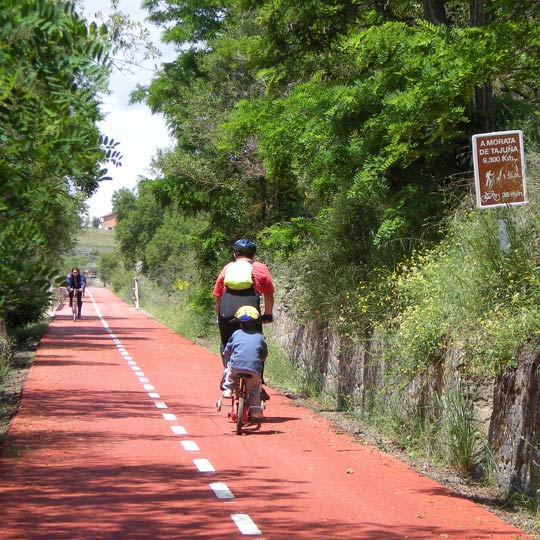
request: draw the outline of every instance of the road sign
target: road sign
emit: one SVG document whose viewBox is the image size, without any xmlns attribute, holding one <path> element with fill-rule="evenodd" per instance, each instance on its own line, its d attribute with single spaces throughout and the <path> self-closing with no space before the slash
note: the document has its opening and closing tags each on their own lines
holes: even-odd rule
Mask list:
<svg viewBox="0 0 540 540">
<path fill-rule="evenodd" d="M 522 132 L 519 130 L 477 134 L 472 137 L 477 206 L 481 208 L 487 208 L 510 205 L 522 205 L 527 203 L 525 164 Z"/>
</svg>

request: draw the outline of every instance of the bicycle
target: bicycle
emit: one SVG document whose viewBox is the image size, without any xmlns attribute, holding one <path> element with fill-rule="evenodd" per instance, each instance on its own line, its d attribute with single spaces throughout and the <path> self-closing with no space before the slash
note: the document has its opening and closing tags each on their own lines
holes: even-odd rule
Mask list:
<svg viewBox="0 0 540 540">
<path fill-rule="evenodd" d="M 81 299 L 81 306 L 82 304 L 82 296 L 83 292 L 82 289 L 74 289 L 73 291 L 72 304 L 72 317 L 74 322 L 76 322 L 79 317 L 79 307 L 78 294 L 80 291 Z"/>
<path fill-rule="evenodd" d="M 246 380 L 253 376 L 249 373 L 237 373 L 238 384 L 234 389 L 231 398 L 231 410 L 227 415 L 236 425 L 236 435 L 242 435 L 244 425 L 255 424 L 255 430 L 260 429 L 262 421 L 262 413 L 264 409 L 264 401 L 261 401 L 260 407 L 251 407 L 247 406 L 249 399 L 249 393 L 246 387 Z M 218 412 L 222 409 L 222 400 L 218 399 L 216 405 Z"/>
</svg>

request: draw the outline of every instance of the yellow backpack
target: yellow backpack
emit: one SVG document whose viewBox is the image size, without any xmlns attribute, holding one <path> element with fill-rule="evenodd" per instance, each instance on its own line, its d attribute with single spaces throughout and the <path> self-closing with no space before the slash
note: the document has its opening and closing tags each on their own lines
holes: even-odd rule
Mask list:
<svg viewBox="0 0 540 540">
<path fill-rule="evenodd" d="M 233 262 L 226 268 L 224 280 L 224 285 L 228 288 L 234 290 L 245 290 L 253 287 L 252 266 L 252 262 L 245 259 L 241 259 Z"/>
</svg>

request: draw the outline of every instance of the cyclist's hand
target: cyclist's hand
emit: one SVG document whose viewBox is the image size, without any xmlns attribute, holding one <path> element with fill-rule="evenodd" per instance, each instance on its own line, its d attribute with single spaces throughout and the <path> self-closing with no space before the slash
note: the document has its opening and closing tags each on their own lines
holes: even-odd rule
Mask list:
<svg viewBox="0 0 540 540">
<path fill-rule="evenodd" d="M 265 314 L 261 316 L 261 322 L 265 323 L 269 323 L 273 322 L 273 314 L 271 313 L 269 314 Z"/>
</svg>

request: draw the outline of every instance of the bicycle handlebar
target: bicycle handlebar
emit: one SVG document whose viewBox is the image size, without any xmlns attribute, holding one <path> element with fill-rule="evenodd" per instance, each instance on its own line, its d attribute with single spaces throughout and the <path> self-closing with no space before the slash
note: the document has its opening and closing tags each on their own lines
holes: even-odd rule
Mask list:
<svg viewBox="0 0 540 540">
<path fill-rule="evenodd" d="M 68 291 L 81 292 L 83 293 L 84 296 L 85 289 L 79 288 L 80 289 L 72 288 L 68 288 Z"/>
</svg>

